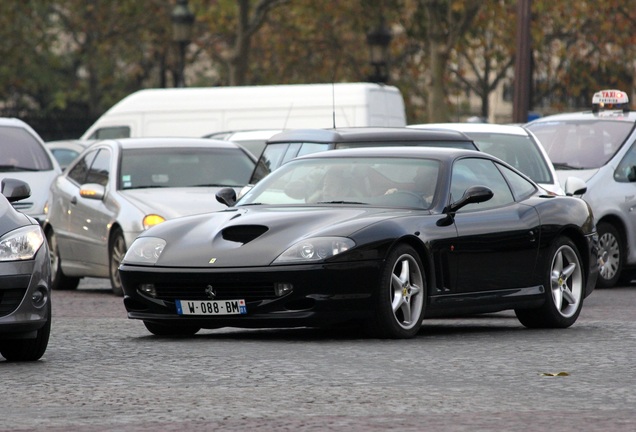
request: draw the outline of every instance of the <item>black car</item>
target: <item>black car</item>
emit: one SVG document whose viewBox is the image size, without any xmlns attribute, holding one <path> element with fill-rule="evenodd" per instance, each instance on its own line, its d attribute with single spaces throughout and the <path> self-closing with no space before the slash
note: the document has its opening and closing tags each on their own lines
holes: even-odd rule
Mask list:
<svg viewBox="0 0 636 432">
<path fill-rule="evenodd" d="M 451 147 L 478 150 L 474 141 L 462 132 L 442 129 L 436 130 L 419 130 L 396 127 L 348 127 L 331 129 L 297 129 L 287 130 L 274 135 L 266 141 L 264 149 L 259 158 L 249 183 L 254 185 L 268 174 L 295 157 L 327 150 L 363 147 L 397 146 Z"/>
<path fill-rule="evenodd" d="M 35 219 L 14 209 L 12 203 L 30 197 L 30 187 L 23 181 L 11 178 L 6 178 L 1 181 L 2 195 L 0 195 L 0 354 L 8 361 L 34 361 L 40 359 L 47 349 L 51 326 L 50 271 L 50 260 L 48 248 L 42 228 Z"/>
<path fill-rule="evenodd" d="M 525 175 L 490 155 L 472 150 L 410 147 L 385 147 L 327 151 L 295 159 L 274 171 L 234 204 L 234 189 L 219 190 L 216 197 L 230 206 L 224 211 L 176 219 L 149 229 L 133 242 L 120 268 L 129 319 L 142 319 L 149 331 L 157 335 L 195 334 L 200 328 L 330 326 L 357 324 L 379 337 L 404 338 L 416 336 L 423 318 L 490 312 L 513 309 L 520 322 L 527 327 L 568 327 L 578 319 L 584 299 L 592 292 L 598 272 L 595 249 L 598 241 L 590 207 L 580 198 L 548 195 Z"/>
</svg>

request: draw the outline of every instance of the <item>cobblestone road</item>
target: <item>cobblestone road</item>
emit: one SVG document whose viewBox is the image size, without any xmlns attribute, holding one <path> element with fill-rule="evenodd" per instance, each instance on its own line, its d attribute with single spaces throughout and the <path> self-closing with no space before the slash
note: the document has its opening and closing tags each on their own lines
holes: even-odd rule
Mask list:
<svg viewBox="0 0 636 432">
<path fill-rule="evenodd" d="M 418 338 L 406 341 L 379 341 L 305 329 L 287 330 L 227 330 L 203 331 L 192 339 L 163 339 L 152 337 L 140 322 L 128 320 L 120 298 L 111 295 L 100 280 L 88 279 L 75 292 L 54 292 L 54 323 L 49 348 L 41 361 L 29 364 L 0 363 L 1 384 L 0 431 L 137 431 L 242 431 L 248 429 L 283 431 L 387 431 L 636 431 L 636 287 L 598 290 L 587 300 L 577 324 L 568 330 L 525 330 L 510 312 L 466 319 L 428 320 Z M 549 376 L 564 371 L 567 376 Z"/>
</svg>

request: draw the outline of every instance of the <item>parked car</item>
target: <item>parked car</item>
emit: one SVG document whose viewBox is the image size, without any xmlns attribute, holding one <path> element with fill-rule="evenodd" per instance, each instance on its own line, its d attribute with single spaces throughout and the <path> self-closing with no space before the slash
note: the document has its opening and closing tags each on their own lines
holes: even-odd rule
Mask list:
<svg viewBox="0 0 636 432">
<path fill-rule="evenodd" d="M 254 158 L 245 150 L 233 143 L 202 138 L 127 138 L 99 141 L 87 148 L 51 186 L 49 210 L 44 227 L 51 252 L 53 289 L 75 289 L 82 277 L 110 278 L 112 289 L 115 294 L 122 295 L 118 267 L 128 245 L 146 228 L 172 218 L 217 210 L 223 206 L 214 199 L 215 192 L 224 187 L 234 187 L 238 190 L 246 184 L 255 164 Z"/>
<path fill-rule="evenodd" d="M 14 209 L 12 204 L 29 197 L 31 191 L 28 184 L 18 179 L 5 178 L 1 181 L 0 212 L 0 353 L 7 361 L 34 361 L 40 359 L 47 349 L 51 326 L 50 265 L 49 252 L 41 226 L 35 219 Z"/>
<path fill-rule="evenodd" d="M 581 197 L 590 204 L 596 218 L 600 242 L 600 252 L 601 268 L 598 283 L 600 287 L 612 287 L 620 281 L 626 268 L 636 266 L 636 219 L 633 214 L 636 203 L 636 112 L 629 111 L 629 99 L 625 92 L 614 90 L 605 90 L 595 94 L 592 103 L 593 107 L 590 111 L 552 115 L 531 122 L 525 126 L 540 139 L 553 163 L 562 184 L 566 185 L 574 180 L 585 180 L 587 190 Z"/>
<path fill-rule="evenodd" d="M 448 129 L 460 131 L 472 139 L 480 150 L 495 156 L 510 164 L 528 176 L 547 191 L 553 193 L 563 195 L 564 191 L 559 181 L 554 168 L 545 150 L 537 138 L 529 131 L 521 126 L 513 125 L 504 125 L 470 122 L 472 123 L 444 123 L 411 125 L 407 127 L 422 129 Z"/>
<path fill-rule="evenodd" d="M 586 202 L 578 198 L 548 195 L 519 171 L 483 152 L 446 148 L 388 147 L 326 151 L 298 158 L 276 169 L 234 204 L 235 190 L 223 188 L 216 196 L 231 207 L 226 210 L 168 221 L 144 232 L 133 242 L 120 267 L 128 318 L 141 320 L 154 335 L 195 334 L 200 328 L 330 326 L 358 323 L 379 337 L 404 338 L 416 336 L 423 318 L 514 309 L 519 322 L 528 327 L 564 328 L 575 324 L 585 298 L 593 291 L 598 270 L 594 248 L 596 237 L 592 212 Z"/>
<path fill-rule="evenodd" d="M 416 146 L 455 147 L 469 149 L 476 149 L 475 143 L 465 135 L 456 131 L 421 131 L 400 127 L 348 127 L 331 129 L 305 129 L 287 130 L 273 136 L 267 141 L 266 146 L 258 160 L 257 165 L 250 179 L 250 184 L 255 184 L 274 170 L 295 157 L 321 151 L 357 147 L 398 146 Z"/>
<path fill-rule="evenodd" d="M 206 138 L 210 138 L 231 141 L 236 143 L 242 146 L 252 153 L 257 160 L 262 153 L 266 145 L 267 140 L 276 134 L 283 131 L 280 129 L 262 129 L 260 130 L 243 130 L 225 131 L 212 133 L 205 136 Z"/>
<path fill-rule="evenodd" d="M 56 141 L 51 141 L 45 142 L 46 146 L 56 159 L 62 170 L 65 170 L 71 162 L 89 146 L 95 141 L 89 140 L 58 140 Z"/>
<path fill-rule="evenodd" d="M 26 214 L 33 217 L 41 224 L 45 218 L 45 206 L 47 201 L 49 188 L 54 178 L 62 172 L 56 160 L 45 146 L 44 142 L 34 129 L 23 121 L 15 118 L 0 118 L 0 179 L 9 177 L 22 180 L 29 184 L 32 194 L 27 198 L 13 203 L 14 207 Z"/>
</svg>

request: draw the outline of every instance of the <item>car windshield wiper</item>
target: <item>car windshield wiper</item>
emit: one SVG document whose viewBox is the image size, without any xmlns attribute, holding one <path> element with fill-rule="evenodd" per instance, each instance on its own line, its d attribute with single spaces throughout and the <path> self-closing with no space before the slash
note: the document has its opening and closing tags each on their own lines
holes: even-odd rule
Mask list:
<svg viewBox="0 0 636 432">
<path fill-rule="evenodd" d="M 141 185 L 139 186 L 127 187 L 123 189 L 139 189 L 158 188 L 164 188 L 169 187 L 171 186 L 163 185 Z"/>
<path fill-rule="evenodd" d="M 582 170 L 586 168 L 581 167 L 573 166 L 567 163 L 553 163 L 553 165 L 555 169 L 570 170 Z"/>
<path fill-rule="evenodd" d="M 15 165 L 0 165 L 0 171 L 5 171 L 3 172 L 12 171 L 37 171 L 39 170 L 35 168 L 23 167 Z"/>
<path fill-rule="evenodd" d="M 239 204 L 241 205 L 239 206 L 251 206 L 264 205 L 264 203 L 256 202 L 254 203 Z"/>
<path fill-rule="evenodd" d="M 344 201 L 340 200 L 342 201 L 327 201 L 317 202 L 317 204 L 353 204 L 364 205 L 368 205 L 368 203 L 351 201 Z"/>
<path fill-rule="evenodd" d="M 194 187 L 234 187 L 232 188 L 240 187 L 239 185 L 235 185 L 221 184 L 211 183 L 213 184 L 198 184 L 191 186 Z"/>
</svg>

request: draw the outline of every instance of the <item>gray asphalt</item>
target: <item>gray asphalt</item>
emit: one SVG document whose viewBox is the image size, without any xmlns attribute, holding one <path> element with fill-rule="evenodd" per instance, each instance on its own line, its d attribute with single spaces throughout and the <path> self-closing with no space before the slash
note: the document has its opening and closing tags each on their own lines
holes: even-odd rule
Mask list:
<svg viewBox="0 0 636 432">
<path fill-rule="evenodd" d="M 236 431 L 250 429 L 282 431 L 390 431 L 636 431 L 636 286 L 595 291 L 585 304 L 578 322 L 568 330 L 525 330 L 510 312 L 469 318 L 425 321 L 425 327 L 415 340 L 385 341 L 307 329 L 283 330 L 252 330 L 224 329 L 202 332 L 190 339 L 164 339 L 151 336 L 140 322 L 128 320 L 120 298 L 110 294 L 104 281 L 89 278 L 74 292 L 55 291 L 53 329 L 50 344 L 41 361 L 24 365 L 0 361 L 1 388 L 0 431 Z"/>
</svg>

